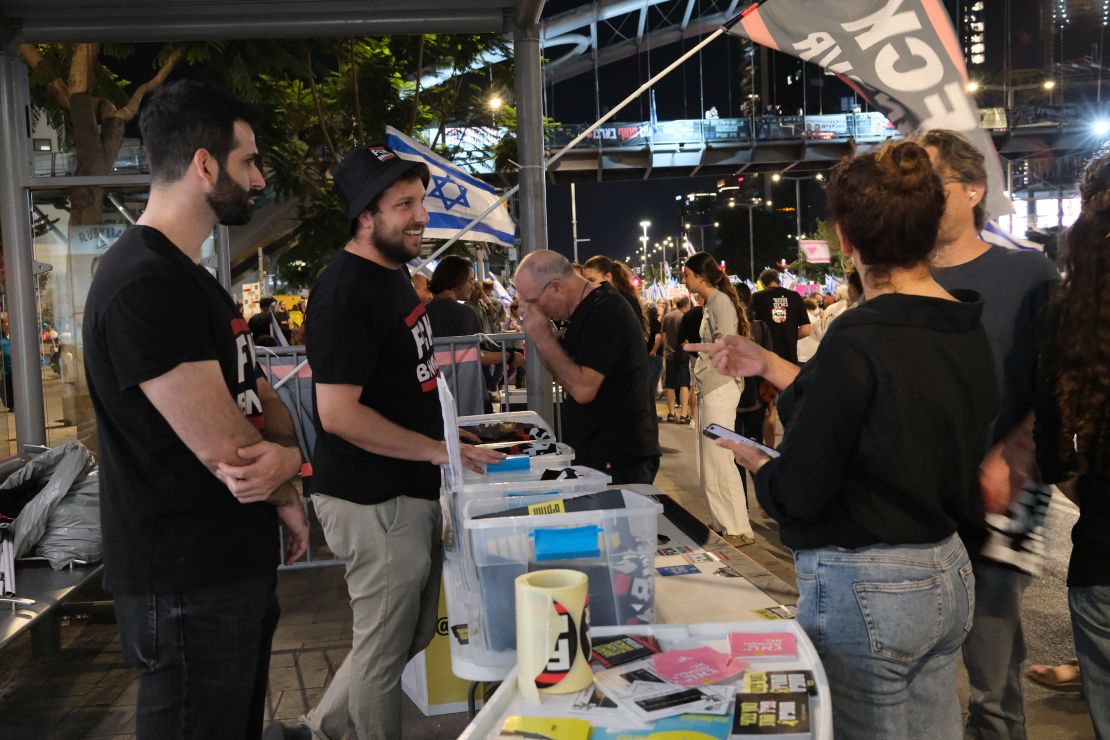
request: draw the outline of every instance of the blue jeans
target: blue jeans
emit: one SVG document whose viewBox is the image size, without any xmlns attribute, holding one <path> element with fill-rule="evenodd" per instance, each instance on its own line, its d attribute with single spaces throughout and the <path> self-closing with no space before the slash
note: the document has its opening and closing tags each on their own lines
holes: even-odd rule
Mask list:
<svg viewBox="0 0 1110 740">
<path fill-rule="evenodd" d="M 1083 685 L 1097 740 L 1110 740 L 1110 586 L 1091 586 L 1087 587 L 1072 587 L 1068 589 L 1073 634 Z"/>
<path fill-rule="evenodd" d="M 1023 696 L 1022 675 L 1026 651 L 1021 619 L 1022 596 L 1032 581 L 1031 575 L 992 561 L 978 558 L 973 562 L 976 597 L 973 627 L 963 647 L 965 665 L 968 671 L 970 687 L 969 713 L 964 737 L 977 740 L 1024 740 L 1026 736 Z"/>
<path fill-rule="evenodd" d="M 183 593 L 114 596 L 117 621 L 124 658 L 137 669 L 140 678 L 136 720 L 136 732 L 138 740 L 211 739 L 258 739 L 262 732 L 272 637 L 281 611 L 275 594 L 276 576 L 269 576 Z"/>
<path fill-rule="evenodd" d="M 797 620 L 819 651 L 830 685 L 835 737 L 904 740 L 949 740 L 961 736 L 961 713 L 956 690 L 956 663 L 962 643 L 971 627 L 974 604 L 974 579 L 968 556 L 959 538 L 953 535 L 937 543 L 920 545 L 876 545 L 855 550 L 827 547 L 796 552 L 797 579 L 800 595 Z"/>
</svg>

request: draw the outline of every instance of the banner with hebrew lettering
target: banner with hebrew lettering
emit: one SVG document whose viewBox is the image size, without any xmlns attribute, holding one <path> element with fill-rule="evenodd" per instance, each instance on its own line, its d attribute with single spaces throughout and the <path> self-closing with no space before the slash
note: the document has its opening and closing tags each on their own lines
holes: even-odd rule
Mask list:
<svg viewBox="0 0 1110 740">
<path fill-rule="evenodd" d="M 988 132 L 980 128 L 978 108 L 966 89 L 968 78 L 960 44 L 941 0 L 764 0 L 751 5 L 726 28 L 732 34 L 813 63 L 833 73 L 852 86 L 907 136 L 919 131 L 943 128 L 957 131 L 967 136 L 985 156 L 988 176 L 988 210 L 993 218 L 1012 213 L 1011 203 L 1005 195 L 1000 160 Z"/>
</svg>

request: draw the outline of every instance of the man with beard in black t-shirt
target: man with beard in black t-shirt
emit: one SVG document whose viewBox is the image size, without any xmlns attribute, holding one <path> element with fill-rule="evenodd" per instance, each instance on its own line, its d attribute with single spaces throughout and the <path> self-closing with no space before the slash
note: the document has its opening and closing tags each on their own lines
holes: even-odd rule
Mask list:
<svg viewBox="0 0 1110 740">
<path fill-rule="evenodd" d="M 248 113 L 239 102 L 206 86 L 182 81 L 156 92 L 145 106 L 139 122 L 153 177 L 149 200 L 141 217 L 103 257 L 88 293 L 83 326 L 87 380 L 96 411 L 101 475 L 100 500 L 106 570 L 105 587 L 113 593 L 123 655 L 140 673 L 135 732 L 139 738 L 258 738 L 262 728 L 272 635 L 280 612 L 274 590 L 279 553 L 275 549 L 278 519 L 288 528 L 286 563 L 299 559 L 307 544 L 308 523 L 298 495 L 290 483 L 303 464 L 288 412 L 267 382 L 258 376 L 251 334 L 228 294 L 198 262 L 202 245 L 217 224 L 238 225 L 249 221 L 254 199 L 265 187 Z M 190 311 L 160 312 L 154 306 L 190 306 Z"/>
<path fill-rule="evenodd" d="M 569 261 L 558 253 L 545 250 L 528 254 L 516 271 L 517 298 L 526 306 L 522 325 L 532 346 L 566 392 L 562 415 L 565 440 L 575 449 L 575 462 L 606 472 L 615 483 L 652 483 L 659 468 L 658 420 L 653 400 L 643 390 L 647 385 L 647 354 L 640 322 L 626 300 L 608 282 L 591 283 L 575 273 Z M 555 337 L 551 320 L 568 322 L 562 340 Z"/>
<path fill-rule="evenodd" d="M 330 547 L 344 562 L 353 615 L 353 646 L 316 707 L 291 728 L 274 722 L 267 730 L 266 738 L 343 738 L 352 721 L 359 740 L 394 740 L 401 737 L 401 674 L 408 660 L 425 648 L 436 632 L 441 565 L 440 465 L 448 462 L 438 390 L 431 326 L 424 307 L 413 288 L 405 263 L 419 255 L 428 214 L 423 205 L 429 173 L 424 163 L 403 159 L 384 146 L 372 146 L 352 151 L 334 171 L 334 181 L 349 218 L 351 239 L 330 262 L 313 288 L 306 319 L 306 353 L 312 369 L 317 439 L 313 455 L 313 503 Z M 476 471 L 503 455 L 461 444 L 463 462 Z"/>
</svg>

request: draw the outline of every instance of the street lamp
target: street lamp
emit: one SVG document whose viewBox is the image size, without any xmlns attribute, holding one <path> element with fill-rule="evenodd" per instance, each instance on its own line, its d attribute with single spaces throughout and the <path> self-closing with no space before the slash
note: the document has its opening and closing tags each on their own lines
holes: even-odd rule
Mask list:
<svg viewBox="0 0 1110 740">
<path fill-rule="evenodd" d="M 642 261 L 644 264 L 641 274 L 646 275 L 647 251 L 647 247 L 649 240 L 648 229 L 652 223 L 648 220 L 642 220 L 639 224 L 643 230 L 643 234 L 640 238 L 643 246 L 643 256 Z"/>
<path fill-rule="evenodd" d="M 493 94 L 488 100 L 488 107 L 493 111 L 497 111 L 503 106 L 503 101 L 501 97 L 497 94 Z"/>
</svg>

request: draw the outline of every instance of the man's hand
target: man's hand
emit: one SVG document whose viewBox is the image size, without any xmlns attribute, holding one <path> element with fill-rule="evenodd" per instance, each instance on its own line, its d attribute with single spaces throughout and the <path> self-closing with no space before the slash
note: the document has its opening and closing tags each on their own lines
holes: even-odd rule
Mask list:
<svg viewBox="0 0 1110 740">
<path fill-rule="evenodd" d="M 719 447 L 726 449 L 732 452 L 737 463 L 746 469 L 754 475 L 759 469 L 771 459 L 769 455 L 754 447 L 726 439 L 716 439 L 715 444 Z"/>
<path fill-rule="evenodd" d="M 267 501 L 275 491 L 298 474 L 301 466 L 300 450 L 293 447 L 286 447 L 267 441 L 262 441 L 248 447 L 237 449 L 238 456 L 251 461 L 247 466 L 233 466 L 222 462 L 218 465 L 217 476 L 241 503 L 250 503 Z"/>
<path fill-rule="evenodd" d="M 545 335 L 550 335 L 552 331 L 551 323 L 549 317 L 537 306 L 532 306 L 528 307 L 524 313 L 521 321 L 524 332 L 530 338 L 535 338 Z"/>
<path fill-rule="evenodd" d="M 1001 514 L 1007 511 L 1015 491 L 1012 482 L 1012 472 L 1003 454 L 1003 446 L 1001 442 L 990 450 L 979 467 L 979 480 L 985 511 L 989 513 Z"/>
<path fill-rule="evenodd" d="M 485 465 L 494 464 L 505 458 L 505 454 L 492 450 L 461 443 L 460 448 L 462 463 L 466 468 L 478 473 L 485 473 Z M 449 460 L 446 443 L 439 442 L 430 459 L 433 464 L 440 465 L 447 464 Z"/>
<path fill-rule="evenodd" d="M 686 343 L 683 348 L 690 353 L 707 352 L 714 367 L 722 374 L 733 377 L 765 376 L 767 367 L 767 351 L 747 338 L 734 335 L 728 335 L 713 343 Z"/>
<path fill-rule="evenodd" d="M 309 535 L 309 523 L 302 504 L 298 502 L 284 505 L 277 508 L 279 518 L 286 531 L 285 552 L 284 565 L 291 565 L 302 557 L 307 550 Z"/>
</svg>

